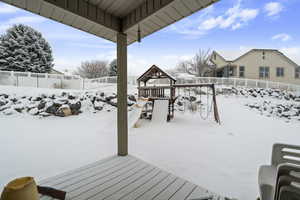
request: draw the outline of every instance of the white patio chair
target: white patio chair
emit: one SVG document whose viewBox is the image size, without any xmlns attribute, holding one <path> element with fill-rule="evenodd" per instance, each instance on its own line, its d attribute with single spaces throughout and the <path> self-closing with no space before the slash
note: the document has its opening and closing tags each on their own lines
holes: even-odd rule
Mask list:
<svg viewBox="0 0 300 200">
<path fill-rule="evenodd" d="M 275 144 L 274 143 L 272 152 L 271 165 L 264 165 L 259 168 L 258 182 L 259 184 L 260 194 L 261 200 L 273 200 L 275 192 L 277 175 L 278 171 L 278 166 L 283 163 L 287 163 L 291 164 L 300 165 L 300 146 L 284 144 Z"/>
<path fill-rule="evenodd" d="M 300 198 L 300 192 L 299 188 L 289 185 L 291 186 L 284 186 L 280 189 L 279 198 L 277 199 L 282 200 L 299 200 Z"/>
<path fill-rule="evenodd" d="M 297 186 L 294 190 L 298 192 L 296 193 L 300 193 L 300 187 L 299 189 L 300 183 L 300 167 L 296 165 L 283 164 L 279 166 L 275 192 L 274 197 L 275 200 L 280 200 L 280 195 L 282 187 L 289 186 Z"/>
</svg>

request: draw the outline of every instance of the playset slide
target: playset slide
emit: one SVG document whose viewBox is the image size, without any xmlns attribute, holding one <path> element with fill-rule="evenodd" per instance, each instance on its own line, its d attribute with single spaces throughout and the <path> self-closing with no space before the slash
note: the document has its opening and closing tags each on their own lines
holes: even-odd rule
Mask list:
<svg viewBox="0 0 300 200">
<path fill-rule="evenodd" d="M 155 100 L 154 103 L 153 111 L 152 116 L 152 123 L 166 123 L 167 121 L 168 112 L 169 100 Z"/>
</svg>

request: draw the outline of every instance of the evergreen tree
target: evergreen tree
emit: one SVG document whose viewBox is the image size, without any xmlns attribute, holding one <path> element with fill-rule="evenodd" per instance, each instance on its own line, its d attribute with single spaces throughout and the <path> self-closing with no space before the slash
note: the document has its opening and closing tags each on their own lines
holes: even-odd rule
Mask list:
<svg viewBox="0 0 300 200">
<path fill-rule="evenodd" d="M 53 60 L 52 51 L 50 46 L 48 42 L 43 38 L 41 33 L 26 25 L 18 24 L 20 25 L 15 25 L 7 30 L 6 33 L 0 36 L 0 70 L 15 71 L 29 72 L 44 73 L 50 72 L 53 66 Z"/>
<path fill-rule="evenodd" d="M 117 76 L 117 60 L 115 59 L 109 64 L 109 68 L 108 72 L 109 76 Z"/>
</svg>

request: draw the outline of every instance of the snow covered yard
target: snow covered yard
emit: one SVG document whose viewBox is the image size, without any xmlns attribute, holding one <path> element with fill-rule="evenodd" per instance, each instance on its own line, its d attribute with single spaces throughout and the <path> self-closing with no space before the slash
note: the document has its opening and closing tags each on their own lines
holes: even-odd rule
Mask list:
<svg viewBox="0 0 300 200">
<path fill-rule="evenodd" d="M 245 106 L 245 104 L 258 101 L 257 99 L 231 96 L 217 96 L 222 125 L 218 125 L 212 120 L 203 121 L 198 114 L 176 112 L 174 120 L 169 123 L 156 125 L 149 121 L 143 121 L 140 128 L 130 128 L 129 150 L 131 154 L 217 193 L 230 197 L 234 197 L 243 200 L 255 199 L 258 195 L 257 172 L 259 165 L 270 163 L 271 149 L 273 143 L 278 142 L 297 144 L 300 139 L 300 122 L 296 121 L 285 122 L 283 119 L 261 115 Z M 96 113 L 83 113 L 77 116 L 72 116 L 64 118 L 50 117 L 41 119 L 34 116 L 24 115 L 0 116 L 0 150 L 1 154 L 0 187 L 12 178 L 27 175 L 31 175 L 41 179 L 72 169 L 116 153 L 116 113 L 114 109 L 110 112 L 103 111 Z M 1 92 L 5 90 L 18 93 L 22 92 L 35 94 L 40 91 L 33 89 L 25 89 L 0 88 Z M 108 91 L 114 90 L 110 85 L 103 90 Z M 134 87 L 128 91 L 134 92 Z M 46 92 L 54 92 L 50 90 Z"/>
</svg>

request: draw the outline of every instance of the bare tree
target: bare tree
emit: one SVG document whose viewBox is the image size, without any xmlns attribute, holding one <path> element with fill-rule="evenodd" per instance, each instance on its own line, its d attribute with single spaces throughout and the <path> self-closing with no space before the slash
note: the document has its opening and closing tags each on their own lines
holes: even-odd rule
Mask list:
<svg viewBox="0 0 300 200">
<path fill-rule="evenodd" d="M 185 60 L 183 61 L 179 61 L 175 68 L 176 73 L 177 72 L 188 73 L 189 65 L 189 61 Z"/>
<path fill-rule="evenodd" d="M 210 63 L 211 51 L 210 49 L 206 50 L 200 49 L 196 54 L 188 63 L 187 70 L 186 72 L 189 74 L 199 77 L 203 76 L 204 74 L 207 70 L 211 70 L 213 67 L 214 66 Z"/>
<path fill-rule="evenodd" d="M 78 67 L 75 73 L 78 75 L 79 75 L 84 78 L 97 78 L 102 77 L 108 75 L 108 69 L 107 71 L 108 62 L 106 61 L 98 60 L 94 60 L 92 61 L 88 61 L 82 62 L 80 67 Z"/>
</svg>

